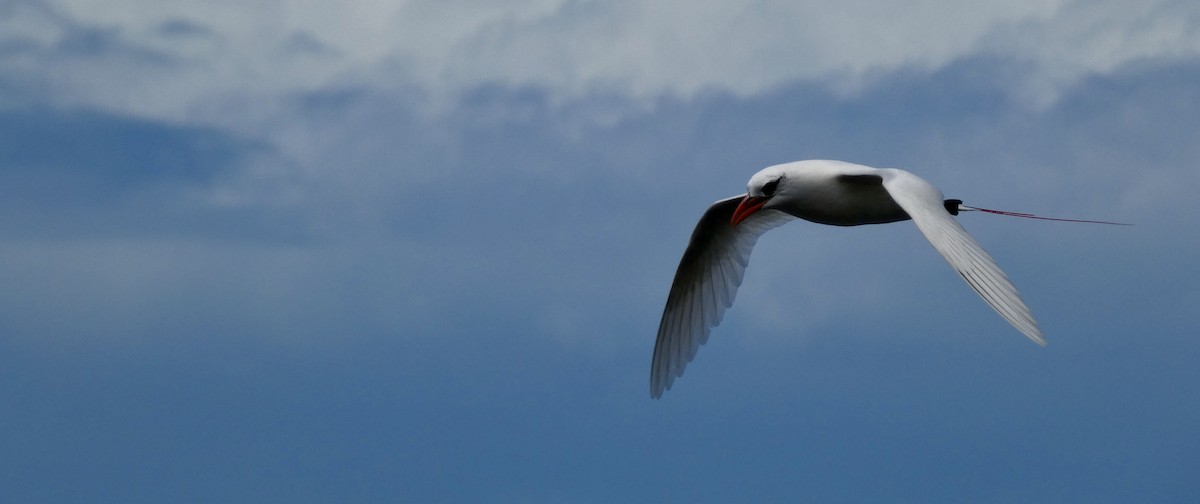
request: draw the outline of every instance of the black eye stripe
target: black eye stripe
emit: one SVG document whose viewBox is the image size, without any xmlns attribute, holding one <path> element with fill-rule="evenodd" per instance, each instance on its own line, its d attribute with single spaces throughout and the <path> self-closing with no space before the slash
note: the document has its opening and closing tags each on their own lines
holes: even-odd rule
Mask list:
<svg viewBox="0 0 1200 504">
<path fill-rule="evenodd" d="M 777 189 L 779 182 L 779 178 L 764 185 L 762 189 L 764 196 L 773 196 Z"/>
</svg>

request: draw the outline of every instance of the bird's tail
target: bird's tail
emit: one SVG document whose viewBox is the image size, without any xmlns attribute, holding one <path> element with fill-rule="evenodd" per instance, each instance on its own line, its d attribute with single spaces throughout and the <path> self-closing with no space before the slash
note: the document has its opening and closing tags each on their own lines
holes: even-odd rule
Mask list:
<svg viewBox="0 0 1200 504">
<path fill-rule="evenodd" d="M 961 200 L 955 199 L 944 200 L 944 205 L 948 212 L 955 216 L 961 211 L 978 211 L 995 214 L 1002 215 L 1035 219 L 1082 223 L 1088 223 L 1127 226 L 1132 226 L 1133 224 L 1104 221 L 1061 218 L 1039 216 L 1033 214 L 989 209 L 963 205 Z"/>
</svg>

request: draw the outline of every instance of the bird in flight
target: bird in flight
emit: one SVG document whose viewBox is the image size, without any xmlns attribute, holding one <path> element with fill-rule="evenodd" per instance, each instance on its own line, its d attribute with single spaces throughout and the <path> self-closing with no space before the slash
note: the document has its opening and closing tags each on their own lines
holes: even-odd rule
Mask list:
<svg viewBox="0 0 1200 504">
<path fill-rule="evenodd" d="M 1033 316 L 1016 289 L 994 261 L 954 218 L 959 213 L 961 200 L 945 200 L 942 193 L 930 183 L 909 172 L 891 168 L 882 169 L 833 160 L 809 160 L 771 166 L 751 176 L 746 194 L 717 201 L 706 211 L 695 228 L 675 274 L 658 330 L 651 366 L 651 396 L 658 399 L 682 373 L 734 300 L 755 242 L 765 232 L 795 218 L 828 225 L 851 226 L 912 220 L 918 229 L 951 266 L 996 312 L 1036 344 L 1046 344 Z M 963 206 L 964 209 L 1006 213 Z M 1027 214 L 1007 214 L 1038 218 Z"/>
</svg>

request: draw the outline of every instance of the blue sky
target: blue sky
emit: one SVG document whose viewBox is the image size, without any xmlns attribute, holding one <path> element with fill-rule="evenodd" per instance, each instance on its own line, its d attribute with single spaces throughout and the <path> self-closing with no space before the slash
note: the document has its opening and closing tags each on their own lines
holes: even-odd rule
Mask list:
<svg viewBox="0 0 1200 504">
<path fill-rule="evenodd" d="M 0 454 L 0 500 L 16 502 L 857 502 L 1191 502 L 1200 497 L 1200 376 L 1198 235 L 1200 168 L 1200 8 L 1189 2 L 1099 2 L 919 3 L 899 13 L 883 2 L 588 2 L 363 2 L 335 8 L 320 2 L 113 2 L 0 0 Z M 1044 349 L 1030 343 L 973 295 L 908 223 L 842 229 L 795 221 L 761 238 L 736 305 L 672 390 L 656 402 L 648 394 L 650 352 L 669 283 L 694 222 L 712 201 L 742 192 L 749 176 L 770 163 L 829 157 L 911 170 L 967 204 L 1050 215 L 1135 222 L 1128 228 L 1044 222 L 974 214 L 960 218 L 1020 288 L 1050 342 Z"/>
</svg>

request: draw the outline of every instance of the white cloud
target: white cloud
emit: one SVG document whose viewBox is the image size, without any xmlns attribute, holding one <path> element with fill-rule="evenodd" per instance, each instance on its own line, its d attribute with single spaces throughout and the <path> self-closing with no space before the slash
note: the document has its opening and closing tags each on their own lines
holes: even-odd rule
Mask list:
<svg viewBox="0 0 1200 504">
<path fill-rule="evenodd" d="M 996 24 L 1044 16 L 1054 10 L 1043 2 L 966 5 L 932 2 L 908 3 L 902 9 L 891 3 L 865 0 L 833 3 L 761 2 L 743 5 L 726 2 L 574 2 L 547 16 L 522 22 L 493 22 L 464 39 L 448 68 L 452 81 L 496 80 L 515 83 L 533 82 L 569 92 L 581 92 L 596 87 L 613 87 L 639 96 L 673 93 L 685 96 L 709 87 L 743 95 L 756 93 L 788 81 L 860 76 L 869 71 L 911 65 L 934 68 L 969 50 L 974 41 Z"/>
<path fill-rule="evenodd" d="M 1025 90 L 1031 99 L 1044 103 L 1056 97 L 1062 89 L 1089 75 L 1108 73 L 1127 63 L 1158 58 L 1186 58 L 1200 56 L 1200 5 L 1192 2 L 1135 2 L 1101 1 L 1069 3 L 1049 19 L 1035 20 L 998 27 L 985 37 L 981 45 L 985 51 L 1033 64 L 1035 68 Z"/>
<path fill-rule="evenodd" d="M 415 87 L 434 101 L 483 83 L 539 86 L 566 100 L 599 90 L 643 98 L 668 94 L 687 98 L 702 90 L 721 90 L 747 97 L 794 81 L 818 81 L 851 90 L 864 79 L 901 68 L 936 69 L 958 59 L 985 53 L 1032 64 L 1035 72 L 1020 92 L 1043 104 L 1082 77 L 1144 58 L 1174 58 L 1200 55 L 1200 4 L 1189 2 L 1070 2 L 1059 0 L 1029 0 L 1009 2 L 892 2 L 865 0 L 830 2 L 616 1 L 560 0 L 439 2 L 434 0 L 334 3 L 305 0 L 251 2 L 184 0 L 154 2 L 61 0 L 49 8 L 35 0 L 11 0 L 0 5 L 6 12 L 0 45 L 21 49 L 0 54 L 0 68 L 46 85 L 56 103 L 89 105 L 127 113 L 179 120 L 196 120 L 216 100 L 258 100 L 331 87 Z M 88 53 L 65 51 L 89 43 L 106 45 Z"/>
</svg>

